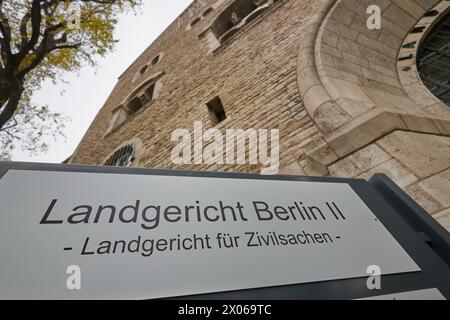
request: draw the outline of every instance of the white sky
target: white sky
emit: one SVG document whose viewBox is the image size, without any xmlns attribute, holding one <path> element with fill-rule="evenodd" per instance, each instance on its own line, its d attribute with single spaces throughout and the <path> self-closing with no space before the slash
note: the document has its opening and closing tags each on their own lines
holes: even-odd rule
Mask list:
<svg viewBox="0 0 450 320">
<path fill-rule="evenodd" d="M 67 85 L 54 85 L 50 83 L 43 85 L 42 89 L 34 94 L 33 100 L 37 103 L 49 105 L 51 110 L 62 113 L 71 118 L 64 131 L 67 138 L 66 143 L 62 137 L 55 142 L 51 138 L 48 142 L 50 145 L 48 153 L 32 157 L 18 148 L 13 155 L 13 161 L 25 161 L 55 163 L 60 163 L 72 154 L 96 115 L 108 97 L 122 72 L 137 58 L 193 0 L 145 0 L 138 14 L 124 14 L 119 17 L 116 33 L 116 37 L 119 41 L 114 52 L 99 60 L 97 70 L 90 67 L 85 67 L 76 74 L 67 74 L 65 78 Z M 61 90 L 65 90 L 64 95 L 60 95 Z"/>
</svg>

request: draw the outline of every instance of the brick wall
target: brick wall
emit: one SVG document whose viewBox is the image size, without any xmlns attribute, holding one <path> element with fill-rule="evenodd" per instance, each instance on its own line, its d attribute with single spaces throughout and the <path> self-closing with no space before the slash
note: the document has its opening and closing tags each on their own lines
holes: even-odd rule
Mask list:
<svg viewBox="0 0 450 320">
<path fill-rule="evenodd" d="M 299 168 L 298 162 L 302 153 L 302 146 L 320 135 L 311 120 L 304 107 L 297 88 L 296 60 L 300 43 L 298 39 L 313 10 L 314 0 L 284 1 L 265 16 L 238 35 L 214 54 L 209 53 L 208 43 L 198 37 L 206 27 L 231 1 L 224 2 L 191 30 L 186 31 L 186 26 L 209 6 L 192 7 L 193 14 L 188 10 L 162 34 L 122 76 L 83 140 L 71 162 L 83 164 L 101 164 L 113 149 L 134 136 L 142 139 L 146 151 L 139 161 L 140 166 L 146 167 L 255 172 L 259 171 L 259 166 L 224 166 L 218 167 L 210 165 L 176 166 L 171 162 L 170 153 L 174 144 L 170 140 L 170 135 L 176 128 L 187 128 L 192 130 L 194 121 L 203 121 L 204 125 L 210 120 L 205 103 L 217 95 L 221 98 L 228 118 L 219 128 L 231 128 L 280 129 L 280 159 L 282 168 Z M 139 80 L 133 83 L 136 72 L 160 51 L 164 52 L 163 60 L 146 72 L 150 74 L 165 70 L 166 74 L 162 81 L 162 89 L 159 97 L 152 105 L 135 116 L 107 138 L 103 137 L 109 125 L 112 111 L 133 88 L 139 85 Z"/>
<path fill-rule="evenodd" d="M 213 126 L 205 103 L 219 95 L 228 118 L 217 129 L 280 129 L 280 174 L 287 174 L 369 178 L 376 172 L 386 173 L 444 225 L 450 229 L 450 109 L 435 99 L 423 85 L 414 68 L 404 69 L 405 62 L 399 62 L 403 43 L 408 40 L 410 29 L 423 20 L 423 15 L 436 5 L 444 11 L 449 2 L 434 0 L 375 0 L 281 0 L 212 53 L 210 38 L 201 36 L 212 22 L 234 0 L 202 1 L 194 2 L 123 74 L 73 156 L 72 163 L 85 164 L 102 164 L 114 150 L 128 141 L 138 141 L 139 149 L 134 166 L 196 170 L 260 172 L 258 165 L 174 165 L 171 160 L 171 151 L 175 144 L 169 140 L 174 129 L 185 128 L 192 131 L 195 121 L 202 121 L 205 130 Z M 157 99 L 107 135 L 113 112 L 129 94 L 151 75 L 164 72 Z M 379 4 L 382 9 L 382 30 L 371 31 L 365 28 L 366 11 L 368 4 Z M 142 77 L 136 77 L 139 70 L 162 51 L 162 61 L 148 69 Z M 192 28 L 189 24 L 211 6 L 215 9 Z M 409 88 L 412 78 L 415 90 Z M 407 63 L 414 66 L 414 58 Z"/>
</svg>

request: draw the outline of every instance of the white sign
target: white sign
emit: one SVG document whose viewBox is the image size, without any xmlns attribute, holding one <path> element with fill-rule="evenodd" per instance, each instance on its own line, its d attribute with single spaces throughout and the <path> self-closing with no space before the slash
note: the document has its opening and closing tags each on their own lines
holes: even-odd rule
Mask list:
<svg viewBox="0 0 450 320">
<path fill-rule="evenodd" d="M 421 271 L 420 269 L 352 189 L 349 185 L 334 183 L 192 177 L 10 170 L 0 180 L 0 299 L 26 298 L 31 299 L 145 299 L 188 295 L 362 277 L 368 277 L 367 268 L 372 265 L 380 266 L 383 275 Z"/>
</svg>

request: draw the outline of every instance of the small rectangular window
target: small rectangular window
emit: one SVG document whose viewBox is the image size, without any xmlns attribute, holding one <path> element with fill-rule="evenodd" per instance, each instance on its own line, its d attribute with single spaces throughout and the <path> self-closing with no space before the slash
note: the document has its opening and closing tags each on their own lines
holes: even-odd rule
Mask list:
<svg viewBox="0 0 450 320">
<path fill-rule="evenodd" d="M 216 97 L 206 104 L 208 105 L 207 106 L 211 116 L 214 124 L 218 124 L 226 119 L 226 114 L 221 101 L 219 97 Z"/>
</svg>

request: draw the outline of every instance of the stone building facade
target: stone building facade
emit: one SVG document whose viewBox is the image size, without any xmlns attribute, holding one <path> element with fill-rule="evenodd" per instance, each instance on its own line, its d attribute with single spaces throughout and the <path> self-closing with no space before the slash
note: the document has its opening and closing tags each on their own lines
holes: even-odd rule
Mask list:
<svg viewBox="0 0 450 320">
<path fill-rule="evenodd" d="M 438 26 L 446 28 L 446 21 L 450 24 L 450 1 L 424 0 L 195 0 L 122 75 L 71 159 L 73 164 L 124 165 L 139 167 L 259 173 L 259 165 L 234 165 L 206 164 L 176 165 L 170 158 L 175 143 L 171 140 L 172 131 L 181 128 L 192 129 L 195 121 L 202 121 L 204 128 L 278 129 L 280 134 L 280 174 L 369 178 L 376 172 L 386 173 L 442 224 L 450 230 L 450 111 L 445 73 L 450 44 L 445 42 L 433 52 L 424 52 L 424 46 L 433 47 L 437 43 L 429 41 Z M 369 28 L 367 23 L 370 5 L 377 5 L 381 12 L 381 29 Z M 445 76 L 439 84 L 426 70 L 432 70 L 437 63 L 444 64 L 443 72 L 434 72 L 434 76 Z"/>
</svg>

